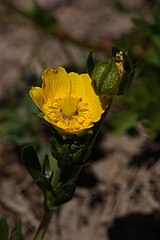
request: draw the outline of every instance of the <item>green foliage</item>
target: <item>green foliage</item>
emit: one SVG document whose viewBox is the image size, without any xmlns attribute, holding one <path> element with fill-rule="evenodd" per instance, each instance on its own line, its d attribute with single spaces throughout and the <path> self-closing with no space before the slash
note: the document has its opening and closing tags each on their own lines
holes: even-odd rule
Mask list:
<svg viewBox="0 0 160 240">
<path fill-rule="evenodd" d="M 57 173 L 55 177 L 55 172 L 56 168 L 52 169 L 50 165 L 48 156 L 45 156 L 45 159 L 44 159 L 42 168 L 41 168 L 39 159 L 33 147 L 31 146 L 27 146 L 23 149 L 22 153 L 22 157 L 23 163 L 26 168 L 36 184 L 39 186 L 43 193 L 44 194 L 45 202 L 46 209 L 51 210 L 52 210 L 58 206 L 70 200 L 73 196 L 75 189 L 76 185 L 75 184 L 75 180 L 71 175 L 71 170 L 70 173 L 70 179 L 66 178 L 66 171 L 63 172 L 62 177 L 57 175 Z M 72 167 L 73 166 L 71 166 L 70 171 Z M 55 179 L 55 181 L 52 180 Z M 56 180 L 56 185 L 55 183 Z"/>
<path fill-rule="evenodd" d="M 112 125 L 114 128 L 114 132 L 118 134 L 120 134 L 124 133 L 127 129 L 132 128 L 137 121 L 138 120 L 138 116 L 135 111 L 127 110 L 120 112 L 114 112 L 114 113 L 112 117 Z"/>
<path fill-rule="evenodd" d="M 157 0 L 155 8 L 151 9 L 151 16 L 150 20 L 146 20 L 141 18 L 133 19 L 134 27 L 134 31 L 132 40 L 133 42 L 130 41 L 130 36 L 126 37 L 125 42 L 123 38 L 123 44 L 124 46 L 128 44 L 127 41 L 134 46 L 134 45 L 138 45 L 142 52 L 141 55 L 141 61 L 143 61 L 143 70 L 138 70 L 140 73 L 134 84 L 131 88 L 129 92 L 124 96 L 121 102 L 125 108 L 122 112 L 114 111 L 112 115 L 112 119 L 111 121 L 115 132 L 119 132 L 121 133 L 132 127 L 136 125 L 137 121 L 141 121 L 143 123 L 151 137 L 155 138 L 160 132 L 160 123 L 159 119 L 160 115 L 159 107 L 160 103 L 160 83 L 159 79 L 160 71 L 160 19 L 159 14 L 160 4 Z M 137 59 L 136 52 L 132 52 L 132 55 Z M 137 43 L 137 37 L 142 40 Z M 137 63 L 137 67 L 142 64 Z"/>
<path fill-rule="evenodd" d="M 55 131 L 53 131 L 53 134 L 50 140 L 51 144 L 51 149 L 53 157 L 58 160 L 59 167 L 60 166 L 62 166 L 66 164 L 81 165 L 81 166 L 86 164 L 91 151 L 90 146 L 90 141 L 89 141 L 92 136 L 92 133 L 89 133 L 83 136 L 71 135 L 71 137 L 66 137 L 62 135 L 61 135 Z"/>
<path fill-rule="evenodd" d="M 132 22 L 133 20 L 134 25 L 138 31 L 141 31 L 142 30 L 144 35 L 149 36 L 152 32 L 152 26 L 153 28 L 152 24 L 151 24 L 146 21 L 142 19 L 133 19 Z"/>
<path fill-rule="evenodd" d="M 9 228 L 6 220 L 3 216 L 0 220 L 0 239 L 3 240 L 24 240 L 24 239 L 21 229 L 21 223 L 18 219 L 16 222 L 15 228 L 11 231 L 11 235 L 9 238 Z"/>
<path fill-rule="evenodd" d="M 0 219 L 0 226 L 1 240 L 8 240 L 9 238 L 9 231 L 7 223 L 5 218 L 4 217 Z"/>
<path fill-rule="evenodd" d="M 17 221 L 15 228 L 12 232 L 10 240 L 24 240 L 23 233 L 22 235 L 21 228 L 21 222 L 19 221 Z"/>
<path fill-rule="evenodd" d="M 38 171 L 41 171 L 41 168 L 38 157 L 33 147 L 31 146 L 28 146 L 24 147 L 24 148 L 22 152 L 22 156 L 23 162 L 28 171 L 30 171 L 30 169 L 34 169 Z"/>
<path fill-rule="evenodd" d="M 44 122 L 39 120 L 39 117 L 43 118 L 42 117 L 29 95 L 28 90 L 24 90 L 22 95 L 19 94 L 11 96 L 9 100 L 5 102 L 1 108 L 0 121 L 0 136 L 6 141 L 10 142 L 15 145 L 20 147 L 20 149 L 29 144 L 33 144 L 35 147 L 37 152 L 40 157 L 40 159 L 44 159 L 46 152 L 51 156 L 48 144 L 45 140 L 46 137 L 45 126 Z M 41 135 L 41 137 L 38 136 Z"/>
<path fill-rule="evenodd" d="M 131 91 L 127 93 L 122 102 L 126 107 L 127 108 L 125 111 L 119 112 L 114 112 L 112 116 L 112 124 L 114 128 L 114 131 L 119 132 L 123 132 L 128 129 L 132 127 L 134 127 L 138 120 L 145 120 L 144 124 L 148 130 L 149 134 L 153 137 L 156 137 L 160 130 L 159 113 L 160 91 L 159 92 L 160 84 L 158 76 L 158 72 L 157 71 L 157 75 L 152 75 L 152 73 L 149 68 L 147 72 L 147 70 L 145 70 L 146 74 L 145 78 L 141 79 L 141 82 L 133 87 Z M 155 69 L 154 72 L 155 74 Z"/>
<path fill-rule="evenodd" d="M 23 149 L 22 153 L 22 157 L 23 163 L 26 168 L 36 184 L 40 187 L 44 195 L 45 199 L 47 203 L 48 208 L 50 208 L 53 206 L 54 202 L 54 194 L 55 196 L 53 189 L 47 176 L 42 173 L 40 163 L 37 154 L 32 146 L 27 146 Z M 45 161 L 44 160 L 46 166 L 46 160 Z M 46 157 L 44 158 L 46 159 Z M 44 166 L 43 168 L 45 168 Z"/>
<path fill-rule="evenodd" d="M 23 131 L 24 128 L 25 130 L 27 123 L 28 125 L 28 120 L 20 113 L 18 107 L 10 105 L 5 105 L 7 106 L 2 108 L 4 109 L 1 109 L 0 122 L 0 133 L 1 137 L 4 137 L 4 139 L 11 141 L 19 145 L 22 145 L 30 142 L 33 141 L 33 137 L 29 133 L 28 131 Z M 20 124 L 17 124 L 17 120 L 19 120 L 18 123 Z"/>
<path fill-rule="evenodd" d="M 38 124 L 36 123 L 38 122 L 36 118 L 30 117 L 32 116 L 32 112 L 36 112 L 37 110 L 28 95 L 28 92 L 24 92 L 22 96 L 18 94 L 17 95 L 17 96 L 14 95 L 10 97 L 10 99 L 3 104 L 3 108 L 1 108 L 0 123 L 0 136 L 7 140 L 16 144 L 20 146 L 23 146 L 27 144 L 35 142 L 35 137 L 32 133 L 33 129 L 37 129 Z"/>
</svg>

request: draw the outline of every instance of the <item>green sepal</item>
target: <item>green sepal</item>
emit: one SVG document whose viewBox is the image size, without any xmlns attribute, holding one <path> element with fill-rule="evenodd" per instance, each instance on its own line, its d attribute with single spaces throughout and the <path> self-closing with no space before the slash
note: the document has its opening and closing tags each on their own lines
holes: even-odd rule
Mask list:
<svg viewBox="0 0 160 240">
<path fill-rule="evenodd" d="M 77 165 L 82 166 L 86 165 L 87 158 L 89 157 L 91 149 L 90 148 L 90 139 L 92 134 L 88 134 L 84 136 L 75 136 L 77 135 L 68 136 L 68 139 L 66 136 L 64 137 L 58 133 L 54 132 L 52 137 L 50 139 L 52 156 L 58 161 L 58 165 L 61 167 L 67 164 L 72 165 Z"/>
<path fill-rule="evenodd" d="M 59 134 L 55 134 L 57 135 L 53 135 L 50 139 L 51 147 L 51 152 L 53 157 L 58 160 L 59 165 L 70 164 L 70 152 L 69 154 L 68 144 L 65 143 L 65 140 L 64 142 L 62 138 Z"/>
<path fill-rule="evenodd" d="M 0 239 L 3 240 L 8 240 L 9 238 L 9 231 L 7 222 L 5 218 L 3 216 L 0 220 L 0 234 L 1 238 Z"/>
<path fill-rule="evenodd" d="M 95 65 L 92 54 L 93 53 L 91 50 L 90 52 L 87 59 L 86 68 L 89 75 L 91 78 L 94 69 L 95 67 Z"/>
<path fill-rule="evenodd" d="M 31 168 L 41 172 L 41 167 L 37 154 L 32 146 L 29 145 L 25 147 L 24 148 L 22 151 L 22 160 L 24 165 L 29 172 Z"/>
<path fill-rule="evenodd" d="M 130 55 L 130 51 L 126 51 L 126 52 L 121 51 L 117 48 L 113 48 L 112 51 L 112 55 L 110 59 L 106 62 L 96 64 L 92 74 L 93 85 L 99 96 L 107 96 L 109 97 L 116 96 L 124 94 L 131 84 L 134 76 L 135 76 L 135 65 L 132 60 Z M 122 64 L 122 72 L 119 71 L 118 63 Z"/>
<path fill-rule="evenodd" d="M 79 162 L 79 161 L 82 157 L 82 153 L 84 156 L 83 152 L 86 152 L 83 150 L 85 149 L 85 145 L 83 144 L 79 145 L 81 146 L 75 144 L 71 144 L 70 147 L 70 154 L 72 158 L 72 163 L 76 163 L 75 164 Z"/>
<path fill-rule="evenodd" d="M 75 191 L 76 187 L 75 179 L 70 179 L 70 180 L 62 185 L 61 185 L 55 189 L 56 200 L 55 201 L 55 205 L 58 206 L 67 202 L 72 199 Z"/>
<path fill-rule="evenodd" d="M 16 225 L 14 229 L 11 234 L 10 240 L 24 240 L 24 237 L 22 233 L 21 226 L 21 221 L 19 220 L 17 220 Z"/>
<path fill-rule="evenodd" d="M 99 95 L 110 95 L 108 96 L 118 95 L 121 78 L 121 77 L 117 69 L 114 58 L 113 58 L 108 61 L 108 62 L 96 64 L 92 75 L 93 83 L 94 84 Z"/>
<path fill-rule="evenodd" d="M 84 166 L 88 164 L 87 160 L 91 152 L 90 146 L 89 146 L 85 144 L 78 145 L 74 144 L 71 144 L 70 147 L 70 152 L 71 160 L 72 164 L 82 166 Z"/>
</svg>

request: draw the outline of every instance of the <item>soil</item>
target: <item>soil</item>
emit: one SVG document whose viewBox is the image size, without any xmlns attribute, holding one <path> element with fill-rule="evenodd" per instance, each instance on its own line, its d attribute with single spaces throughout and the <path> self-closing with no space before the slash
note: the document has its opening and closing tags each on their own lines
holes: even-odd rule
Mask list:
<svg viewBox="0 0 160 240">
<path fill-rule="evenodd" d="M 83 169 L 77 181 L 77 188 L 73 199 L 59 208 L 50 224 L 45 240 L 130 240 L 160 240 L 160 165 L 160 136 L 153 140 L 150 139 L 141 123 L 137 123 L 137 126 L 121 136 L 113 135 L 112 131 L 105 125 L 99 135 L 93 152 L 91 156 L 92 163 Z M 68 60 L 61 45 L 58 41 L 48 38 L 43 42 L 43 38 L 41 34 L 28 29 L 0 22 L 0 49 L 1 57 L 0 62 L 1 70 L 0 107 L 2 107 L 15 92 L 17 86 L 21 86 L 22 82 L 21 76 L 30 72 L 40 75 L 43 68 L 42 63 L 53 68 L 59 65 L 68 66 Z M 26 240 L 31 240 L 38 226 L 42 214 L 43 198 L 40 190 L 33 182 L 21 162 L 19 146 L 0 137 L 0 215 L 6 216 L 11 230 L 15 224 L 15 217 L 21 218 L 23 232 Z M 64 0 L 58 1 L 39 1 L 40 3 L 53 11 L 61 23 L 65 30 L 71 33 L 78 38 L 88 39 L 89 36 L 95 39 L 114 39 L 129 31 L 131 27 L 131 15 L 123 15 L 113 11 L 108 2 L 103 0 L 84 1 L 68 1 Z M 80 52 L 79 48 L 69 45 L 70 51 L 72 51 L 76 64 L 83 65 L 82 61 L 78 56 Z M 37 43 L 41 44 L 41 40 L 43 43 L 40 48 L 35 50 Z M 139 1 L 139 6 L 143 6 L 144 1 Z M 129 0 L 129 3 L 135 5 L 134 1 Z M 14 1 L 23 5 L 23 1 Z M 30 57 L 35 54 L 34 58 Z"/>
</svg>

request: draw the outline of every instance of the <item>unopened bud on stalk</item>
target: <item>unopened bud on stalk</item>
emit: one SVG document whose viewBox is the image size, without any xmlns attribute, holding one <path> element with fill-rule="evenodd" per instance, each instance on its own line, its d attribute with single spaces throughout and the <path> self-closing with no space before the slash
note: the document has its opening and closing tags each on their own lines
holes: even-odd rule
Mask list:
<svg viewBox="0 0 160 240">
<path fill-rule="evenodd" d="M 128 52 L 126 53 L 117 49 L 113 49 L 112 52 L 112 57 L 107 62 L 99 63 L 95 65 L 91 76 L 93 81 L 93 84 L 99 96 L 110 96 L 121 95 L 127 90 L 131 83 L 133 79 L 134 75 L 134 68 L 130 60 Z"/>
</svg>

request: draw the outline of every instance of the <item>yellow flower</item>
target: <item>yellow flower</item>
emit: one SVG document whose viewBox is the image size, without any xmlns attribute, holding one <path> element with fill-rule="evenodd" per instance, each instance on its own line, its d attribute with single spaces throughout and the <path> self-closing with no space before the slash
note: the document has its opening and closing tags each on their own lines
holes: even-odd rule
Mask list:
<svg viewBox="0 0 160 240">
<path fill-rule="evenodd" d="M 92 86 L 91 80 L 88 74 L 78 74 L 73 72 L 67 73 L 65 69 L 59 66 L 56 70 L 48 68 L 42 73 L 42 87 L 32 87 L 30 91 L 30 95 L 35 103 L 44 114 L 44 119 L 53 125 L 58 131 L 69 134 L 78 134 L 89 128 L 93 126 L 95 122 L 99 121 L 104 110 L 102 108 L 99 96 L 97 96 Z"/>
</svg>

